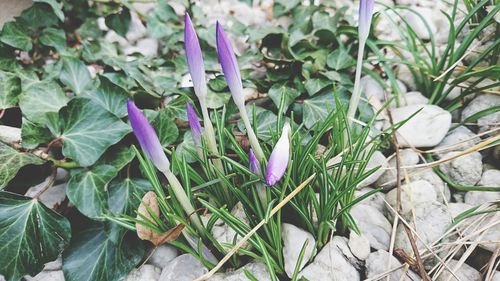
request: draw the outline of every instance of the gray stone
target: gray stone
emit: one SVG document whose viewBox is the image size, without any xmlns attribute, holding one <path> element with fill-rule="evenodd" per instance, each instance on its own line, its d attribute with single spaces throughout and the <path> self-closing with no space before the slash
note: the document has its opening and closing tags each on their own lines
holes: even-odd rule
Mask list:
<svg viewBox="0 0 500 281">
<path fill-rule="evenodd" d="M 125 281 L 155 281 L 159 280 L 161 272 L 161 269 L 152 265 L 146 264 L 138 268 L 134 269 L 129 273 L 125 279 Z"/>
<path fill-rule="evenodd" d="M 398 267 L 402 265 L 395 257 L 391 255 L 386 251 L 382 250 L 377 250 L 379 251 L 371 253 L 367 259 L 365 264 L 366 268 L 366 276 L 369 278 L 374 278 L 381 274 Z M 403 268 L 393 271 L 388 275 L 390 281 L 401 281 L 399 280 L 409 281 L 420 280 L 419 276 L 410 270 L 405 272 Z M 384 281 L 385 279 L 379 279 Z"/>
<path fill-rule="evenodd" d="M 198 260 L 189 254 L 184 254 L 177 257 L 171 261 L 164 267 L 160 276 L 160 281 L 191 281 L 207 273 L 208 269 L 201 264 Z"/>
<path fill-rule="evenodd" d="M 395 124 L 404 121 L 414 114 L 416 114 L 397 130 L 397 139 L 400 146 L 405 147 L 432 147 L 440 143 L 448 131 L 451 125 L 451 114 L 447 111 L 435 105 L 410 105 L 393 109 L 392 112 L 393 121 Z M 388 128 L 391 124 L 386 124 L 385 127 Z"/>
<path fill-rule="evenodd" d="M 130 42 L 134 42 L 141 38 L 145 37 L 147 34 L 147 30 L 146 28 L 141 21 L 136 13 L 137 12 L 131 12 L 131 20 L 129 28 L 126 34 L 126 39 Z"/>
<path fill-rule="evenodd" d="M 357 257 L 357 258 L 361 260 L 365 260 L 368 256 L 370 253 L 370 242 L 366 236 L 362 234 L 360 235 L 356 234 L 354 231 L 350 231 L 348 245 L 353 255 Z"/>
<path fill-rule="evenodd" d="M 420 168 L 418 169 L 414 169 L 409 172 L 408 175 L 410 182 L 421 180 L 425 180 L 432 185 L 436 193 L 437 201 L 442 203 L 450 201 L 451 195 L 450 191 L 448 187 L 438 175 L 430 168 Z"/>
<path fill-rule="evenodd" d="M 136 46 L 131 46 L 124 48 L 124 53 L 128 55 L 135 53 L 139 53 L 146 57 L 153 57 L 157 55 L 159 43 L 157 39 L 149 38 L 146 38 L 138 40 Z"/>
<path fill-rule="evenodd" d="M 400 214 L 403 216 L 410 214 L 413 209 L 417 206 L 422 203 L 429 202 L 433 202 L 437 201 L 436 193 L 434 189 L 431 184 L 424 180 L 419 180 L 401 186 L 401 210 Z M 387 193 L 385 198 L 388 204 L 395 210 L 397 209 L 397 189 L 393 189 Z M 393 211 L 388 208 L 387 211 L 387 216 L 391 221 L 394 217 Z"/>
<path fill-rule="evenodd" d="M 365 171 L 367 171 L 376 167 L 379 167 L 375 172 L 361 182 L 358 186 L 359 187 L 365 187 L 370 185 L 374 183 L 384 172 L 388 164 L 387 165 L 387 160 L 385 156 L 379 151 L 375 151 L 372 155 L 368 162 L 366 166 Z"/>
<path fill-rule="evenodd" d="M 315 240 L 313 236 L 309 233 L 304 230 L 297 227 L 291 224 L 283 223 L 282 226 L 283 252 L 285 267 L 285 271 L 287 275 L 291 278 L 295 269 L 302 248 L 306 242 L 308 243 L 306 247 L 302 261 L 298 269 L 301 270 L 313 255 L 315 251 Z"/>
<path fill-rule="evenodd" d="M 452 221 L 451 215 L 447 208 L 443 204 L 436 202 L 425 202 L 415 206 L 415 212 L 414 217 L 411 212 L 404 216 L 408 223 L 415 226 L 415 230 L 423 241 L 416 239 L 417 248 L 421 251 L 426 249 L 423 243 L 430 245 L 437 241 L 447 230 Z M 410 242 L 402 224 L 400 224 L 396 230 L 395 247 L 403 249 L 407 253 L 413 253 Z"/>
<path fill-rule="evenodd" d="M 34 277 L 26 276 L 23 278 L 27 281 L 63 281 L 65 280 L 64 275 L 62 270 L 58 270 L 56 271 L 43 271 L 38 274 Z"/>
<path fill-rule="evenodd" d="M 436 33 L 437 28 L 432 20 L 432 9 L 424 7 L 417 7 L 415 6 L 411 8 L 420 15 L 410 11 L 404 13 L 404 18 L 408 24 L 416 34 L 419 37 L 424 40 L 429 40 L 431 35 Z"/>
<path fill-rule="evenodd" d="M 435 153 L 440 157 L 448 152 L 453 151 L 462 151 L 467 149 L 471 147 L 477 143 L 477 139 L 475 134 L 467 128 L 463 126 L 460 126 L 449 132 L 441 142 L 434 149 L 439 151 Z"/>
<path fill-rule="evenodd" d="M 3 27 L 4 23 L 15 19 L 13 18 L 19 15 L 20 15 L 22 11 L 28 8 L 33 5 L 33 1 L 31 0 L 17 0 L 15 1 L 2 1 L 0 5 L 1 6 L 0 11 L 0 29 Z"/>
<path fill-rule="evenodd" d="M 389 248 L 391 233 L 392 228 L 390 222 L 385 218 L 383 214 L 373 207 L 371 206 L 361 204 L 357 204 L 351 209 L 350 213 L 353 218 L 356 222 L 359 229 L 366 237 L 370 242 L 371 247 L 378 250 L 379 249 L 388 250 Z"/>
<path fill-rule="evenodd" d="M 0 125 L 0 141 L 1 141 L 5 143 L 17 143 L 21 142 L 21 129 L 19 128 L 8 126 Z"/>
<path fill-rule="evenodd" d="M 380 101 L 383 101 L 385 98 L 384 90 L 383 85 L 382 85 L 377 81 L 370 76 L 368 75 L 363 77 L 360 80 L 360 84 L 361 90 L 365 95 L 367 99 L 371 98 L 371 97 L 375 98 Z"/>
<path fill-rule="evenodd" d="M 147 262 L 147 263 L 155 266 L 161 269 L 162 269 L 172 260 L 178 256 L 178 252 L 177 249 L 170 245 L 163 244 L 163 245 L 158 246 L 154 251 L 154 252 Z"/>
<path fill-rule="evenodd" d="M 360 202 L 360 204 L 368 205 L 373 207 L 377 209 L 378 211 L 383 212 L 385 208 L 384 195 L 384 194 L 380 192 L 377 192 Z M 356 190 L 355 193 L 355 197 L 360 197 L 366 193 L 370 192 L 374 190 L 373 188 L 365 187 L 360 190 Z"/>
<path fill-rule="evenodd" d="M 377 181 L 375 185 L 380 186 L 385 189 L 389 189 L 393 188 L 397 185 L 396 181 L 397 175 L 396 164 L 397 161 L 395 153 L 388 158 L 388 168 Z M 409 149 L 401 149 L 399 153 L 400 153 L 400 167 L 411 166 L 417 164 L 419 161 L 419 155 L 414 150 L 407 148 Z M 404 178 L 403 169 L 401 169 L 401 180 L 405 179 Z"/>
<path fill-rule="evenodd" d="M 254 262 L 248 264 L 241 268 L 235 271 L 226 273 L 219 273 L 215 274 L 207 280 L 212 281 L 238 281 L 249 280 L 245 274 L 245 270 L 252 274 L 257 280 L 262 281 L 266 281 L 271 280 L 267 267 L 264 263 L 258 262 Z"/>
<path fill-rule="evenodd" d="M 490 191 L 470 191 L 465 194 L 464 202 L 468 204 L 475 206 L 483 204 L 488 202 L 492 202 L 500 200 L 500 192 Z M 486 187 L 496 187 L 500 186 L 500 171 L 492 169 L 484 172 L 480 180 L 477 185 L 479 187 L 483 186 Z"/>
<path fill-rule="evenodd" d="M 462 114 L 462 121 L 476 113 L 496 106 L 500 105 L 500 96 L 493 94 L 483 94 L 475 98 L 463 109 Z M 477 123 L 480 127 L 480 131 L 486 131 L 492 128 L 497 126 L 500 122 L 500 112 L 494 112 L 496 113 L 489 114 L 478 119 Z"/>
<path fill-rule="evenodd" d="M 243 238 L 237 234 L 235 230 L 220 220 L 218 220 L 212 229 L 212 233 L 215 239 L 222 245 L 226 244 L 233 245 Z M 243 206 L 239 201 L 231 211 L 232 215 L 233 215 L 242 222 L 248 225 L 249 223 L 244 211 Z M 246 248 L 251 245 L 247 243 L 242 247 Z M 232 246 L 229 246 L 228 249 L 232 248 Z"/>
<path fill-rule="evenodd" d="M 391 101 L 391 107 L 397 107 L 412 105 L 425 105 L 429 103 L 429 99 L 422 95 L 422 93 L 417 91 L 412 91 L 401 95 L 399 99 L 399 106 L 398 105 L 396 98 Z"/>
<path fill-rule="evenodd" d="M 455 183 L 461 185 L 470 186 L 474 185 L 481 179 L 482 171 L 482 155 L 478 152 L 474 152 L 462 156 L 446 162 L 440 165 L 439 168 L 447 177 Z M 443 155 L 442 159 L 447 159 L 453 157 L 461 152 L 450 152 Z"/>
<path fill-rule="evenodd" d="M 349 251 L 345 238 L 336 236 L 328 243 L 322 249 L 315 258 L 314 261 L 305 268 L 299 274 L 299 278 L 302 277 L 307 278 L 307 280 L 321 281 L 342 280 L 346 280 L 353 281 L 360 280 L 360 276 L 357 270 L 351 263 L 349 259 L 352 255 Z"/>
<path fill-rule="evenodd" d="M 445 268 L 439 276 L 434 280 L 439 281 L 477 281 L 481 280 L 481 274 L 476 270 L 472 267 L 464 263 L 460 265 L 458 269 L 454 270 L 458 263 L 459 262 L 455 260 L 451 260 L 447 262 L 448 269 L 449 267 L 459 279 L 457 279 L 451 274 L 449 270 Z"/>
</svg>

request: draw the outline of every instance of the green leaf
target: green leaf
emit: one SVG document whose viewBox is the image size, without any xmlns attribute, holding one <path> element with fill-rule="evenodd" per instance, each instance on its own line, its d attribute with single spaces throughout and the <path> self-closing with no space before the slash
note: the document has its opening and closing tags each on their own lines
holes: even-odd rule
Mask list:
<svg viewBox="0 0 500 281">
<path fill-rule="evenodd" d="M 259 107 L 255 107 L 255 113 L 253 107 L 254 106 L 247 106 L 246 108 L 249 115 L 250 122 L 255 129 L 258 137 L 263 140 L 268 140 L 272 137 L 272 133 L 276 131 L 276 127 L 277 117 L 272 111 L 264 109 Z M 245 127 L 241 119 L 238 123 L 238 127 L 241 132 L 245 131 Z M 255 119 L 256 125 L 253 125 Z"/>
<path fill-rule="evenodd" d="M 18 96 L 21 92 L 20 81 L 14 74 L 8 72 L 0 71 L 0 110 L 10 108 L 15 106 L 18 102 Z"/>
<path fill-rule="evenodd" d="M 131 21 L 131 15 L 129 9 L 125 7 L 123 7 L 123 8 L 120 12 L 120 13 L 113 14 L 106 16 L 105 21 L 106 26 L 115 31 L 115 32 L 123 37 L 125 37 L 130 25 Z"/>
<path fill-rule="evenodd" d="M 284 95 L 284 111 L 288 110 L 289 105 L 293 103 L 295 99 L 296 98 L 300 95 L 299 91 L 286 85 L 287 84 L 274 84 L 269 90 L 268 94 L 272 101 L 279 109 L 281 101 Z"/>
<path fill-rule="evenodd" d="M 64 31 L 65 30 L 53 28 L 47 28 L 42 31 L 42 32 L 40 36 L 40 42 L 45 45 L 48 46 L 53 47 L 57 50 L 63 50 L 66 46 L 66 35 Z"/>
<path fill-rule="evenodd" d="M 43 268 L 45 263 L 55 260 L 70 241 L 71 235 L 70 224 L 66 218 L 49 209 L 37 200 L 30 198 L 6 192 L 0 192 L 0 250 L 2 254 L 0 256 L 0 271 L 8 281 L 16 281 L 28 274 L 33 276 L 40 272 Z"/>
<path fill-rule="evenodd" d="M 314 95 L 326 87 L 331 84 L 331 82 L 327 80 L 323 79 L 315 78 L 313 79 L 308 79 L 305 84 L 306 91 L 308 92 L 309 96 L 313 96 Z"/>
<path fill-rule="evenodd" d="M 61 108 L 66 105 L 69 99 L 57 83 L 50 81 L 43 81 L 39 82 L 32 82 L 25 87 L 26 83 L 23 82 L 23 91 L 19 98 L 19 105 L 24 116 L 34 123 L 41 124 L 46 123 L 46 114 L 50 112 L 57 112 Z"/>
<path fill-rule="evenodd" d="M 24 51 L 30 51 L 33 47 L 31 38 L 27 30 L 17 23 L 15 22 L 8 22 L 4 24 L 2 31 L 0 35 L 0 41 L 15 48 L 20 49 Z"/>
<path fill-rule="evenodd" d="M 51 124 L 49 128 L 53 134 L 59 137 L 63 140 L 63 154 L 83 166 L 89 166 L 96 162 L 101 155 L 105 152 L 107 148 L 121 140 L 126 134 L 130 132 L 130 127 L 115 116 L 90 100 L 85 98 L 75 98 L 69 102 L 67 107 L 62 108 L 59 113 L 59 118 L 56 124 Z"/>
<path fill-rule="evenodd" d="M 152 187 L 149 181 L 142 179 L 131 179 L 127 178 L 125 179 L 118 179 L 111 182 L 109 186 L 109 197 L 108 201 L 109 209 L 113 214 L 122 214 L 135 215 L 134 211 L 137 209 L 141 201 L 140 200 L 144 195 L 148 191 L 152 190 Z"/>
<path fill-rule="evenodd" d="M 217 109 L 223 106 L 228 103 L 231 98 L 231 94 L 229 93 L 218 93 L 214 92 L 209 89 L 207 93 L 206 103 L 207 107 L 213 109 Z"/>
<path fill-rule="evenodd" d="M 81 94 L 85 91 L 90 89 L 93 85 L 93 81 L 87 68 L 83 62 L 77 59 L 68 57 L 63 59 L 63 66 L 59 77 L 61 81 L 65 84 L 76 94 Z"/>
<path fill-rule="evenodd" d="M 128 94 L 124 89 L 110 81 L 110 80 L 103 76 L 100 76 L 99 79 L 100 83 L 97 89 L 93 91 L 87 91 L 82 95 L 92 100 L 97 104 L 98 104 L 108 111 L 112 113 L 116 116 L 121 118 L 126 116 L 127 112 L 126 103 L 128 98 Z"/>
<path fill-rule="evenodd" d="M 117 169 L 109 165 L 98 165 L 89 170 L 83 169 L 73 172 L 68 183 L 66 192 L 69 200 L 72 202 L 81 213 L 90 218 L 97 219 L 101 217 L 107 210 L 108 196 L 107 185 L 117 174 Z"/>
<path fill-rule="evenodd" d="M 273 10 L 273 15 L 276 17 L 278 17 L 283 15 L 291 10 L 298 5 L 299 5 L 300 1 L 301 0 L 276 0 L 275 2 L 275 6 Z"/>
<path fill-rule="evenodd" d="M 135 158 L 135 154 L 132 148 L 124 146 L 119 145 L 115 145 L 106 151 L 106 152 L 96 163 L 96 165 L 104 164 L 113 166 L 117 171 L 121 170 Z"/>
<path fill-rule="evenodd" d="M 86 227 L 75 233 L 70 245 L 63 253 L 63 270 L 66 281 L 111 281 L 122 280 L 140 261 L 145 252 L 141 242 L 134 236 L 128 235 L 123 231 L 116 233 L 107 234 L 106 230 L 102 224 L 96 224 Z"/>
<path fill-rule="evenodd" d="M 304 100 L 303 105 L 303 120 L 305 127 L 310 129 L 317 123 L 325 120 L 325 119 L 331 111 L 335 109 L 336 105 L 335 104 L 335 100 L 332 92 L 316 96 L 310 99 Z"/>
<path fill-rule="evenodd" d="M 159 139 L 162 146 L 167 146 L 175 142 L 179 135 L 179 131 L 174 121 L 171 113 L 167 110 L 163 110 L 158 113 L 152 124 L 156 131 Z"/>
<path fill-rule="evenodd" d="M 16 19 L 20 24 L 21 22 L 24 26 L 28 26 L 33 30 L 37 29 L 56 25 L 59 21 L 50 6 L 42 3 L 34 3 L 31 7 L 25 10 L 21 13 L 20 17 Z"/>
<path fill-rule="evenodd" d="M 49 5 L 50 5 L 53 11 L 59 19 L 60 21 L 64 21 L 64 14 L 62 10 L 62 4 L 57 2 L 56 0 L 33 0 L 33 2 L 36 2 L 45 3 Z"/>
<path fill-rule="evenodd" d="M 41 144 L 50 142 L 53 138 L 51 133 L 49 129 L 43 126 L 38 125 L 32 122 L 27 119 L 23 118 L 22 121 L 21 133 L 22 145 L 24 148 L 33 149 L 37 147 Z"/>
<path fill-rule="evenodd" d="M 350 56 L 348 51 L 347 50 L 343 48 L 339 48 L 334 51 L 328 55 L 327 60 L 327 66 L 335 70 L 339 70 L 348 68 L 354 66 L 356 62 L 355 62 L 354 58 Z"/>
<path fill-rule="evenodd" d="M 0 142 L 0 189 L 3 189 L 7 184 L 17 173 L 23 166 L 32 164 L 35 165 L 40 165 L 45 162 L 32 154 L 19 152 L 4 143 Z"/>
</svg>

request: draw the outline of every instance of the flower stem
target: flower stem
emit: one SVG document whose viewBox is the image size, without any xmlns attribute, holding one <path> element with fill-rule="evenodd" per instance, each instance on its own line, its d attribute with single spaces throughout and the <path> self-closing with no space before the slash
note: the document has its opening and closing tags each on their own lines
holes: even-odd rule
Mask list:
<svg viewBox="0 0 500 281">
<path fill-rule="evenodd" d="M 359 43 L 359 47 L 357 59 L 357 62 L 355 78 L 354 89 L 351 97 L 347 114 L 347 122 L 350 127 L 356 114 L 356 113 L 360 98 L 361 94 L 360 79 L 362 71 L 363 59 L 364 50 L 365 46 L 366 40 L 360 39 Z"/>
<path fill-rule="evenodd" d="M 246 110 L 244 106 L 240 107 L 239 106 L 240 115 L 243 121 L 246 128 L 250 144 L 254 152 L 256 157 L 259 162 L 263 162 L 265 161 L 265 157 L 262 149 L 257 138 L 249 120 Z"/>
<path fill-rule="evenodd" d="M 165 175 L 171 186 L 175 196 L 188 216 L 192 216 L 191 220 L 198 231 L 200 235 L 203 235 L 204 231 L 203 225 L 197 213 L 181 184 L 177 178 L 170 170 L 162 171 L 164 175 Z"/>
</svg>

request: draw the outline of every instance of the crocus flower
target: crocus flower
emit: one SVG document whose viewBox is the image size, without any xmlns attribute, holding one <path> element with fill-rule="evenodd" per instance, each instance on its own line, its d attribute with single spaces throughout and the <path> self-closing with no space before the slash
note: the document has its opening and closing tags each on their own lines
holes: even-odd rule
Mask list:
<svg viewBox="0 0 500 281">
<path fill-rule="evenodd" d="M 190 18 L 186 12 L 184 20 L 185 25 L 184 34 L 184 43 L 186 55 L 187 64 L 192 80 L 194 87 L 195 93 L 199 99 L 204 101 L 207 94 L 207 88 L 206 83 L 204 63 L 202 54 L 198 38 Z"/>
<path fill-rule="evenodd" d="M 216 23 L 216 39 L 218 56 L 226 81 L 228 85 L 234 101 L 240 112 L 240 116 L 243 121 L 247 131 L 249 141 L 255 153 L 257 159 L 260 161 L 264 161 L 264 154 L 249 120 L 245 107 L 245 102 L 242 83 L 239 69 L 235 55 L 230 42 L 227 36 L 219 22 Z"/>
<path fill-rule="evenodd" d="M 267 185 L 272 186 L 276 184 L 283 176 L 287 168 L 289 159 L 290 151 L 289 134 L 291 129 L 289 123 L 286 123 L 283 128 L 282 133 L 272 152 L 266 167 L 266 173 L 265 178 Z"/>
<path fill-rule="evenodd" d="M 229 87 L 233 97 L 235 104 L 239 107 L 244 107 L 244 97 L 242 83 L 239 68 L 237 62 L 231 43 L 228 38 L 224 30 L 218 21 L 216 27 L 216 38 L 218 57 L 220 63 L 227 83 Z"/>
<path fill-rule="evenodd" d="M 260 164 L 255 155 L 252 148 L 251 147 L 248 154 L 250 165 L 250 171 L 259 176 L 263 175 L 262 174 L 262 170 Z"/>
<path fill-rule="evenodd" d="M 374 0 L 360 0 L 359 13 L 359 20 L 358 31 L 360 39 L 361 40 L 366 40 L 367 37 L 369 32 L 372 19 L 374 3 Z"/>
<path fill-rule="evenodd" d="M 133 131 L 142 149 L 148 157 L 159 170 L 163 172 L 168 171 L 170 163 L 164 152 L 159 140 L 155 131 L 148 121 L 144 115 L 136 106 L 132 100 L 128 100 L 127 105 L 128 114 Z"/>
<path fill-rule="evenodd" d="M 201 138 L 203 131 L 203 130 L 200 124 L 198 117 L 196 113 L 192 107 L 189 102 L 186 102 L 186 106 L 188 122 L 190 127 L 193 139 L 196 145 L 199 146 L 201 145 Z"/>
</svg>

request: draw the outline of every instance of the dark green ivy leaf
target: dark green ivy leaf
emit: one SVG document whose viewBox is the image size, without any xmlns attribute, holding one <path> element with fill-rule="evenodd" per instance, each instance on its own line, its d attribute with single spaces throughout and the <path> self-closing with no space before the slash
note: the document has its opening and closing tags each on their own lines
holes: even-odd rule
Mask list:
<svg viewBox="0 0 500 281">
<path fill-rule="evenodd" d="M 63 50 L 66 46 L 66 35 L 64 31 L 65 30 L 53 28 L 47 28 L 42 31 L 42 32 L 40 36 L 40 42 L 45 45 L 48 46 L 53 47 L 57 50 Z"/>
<path fill-rule="evenodd" d="M 15 106 L 18 102 L 18 95 L 21 93 L 20 80 L 12 73 L 0 71 L 0 110 L 9 108 Z"/>
<path fill-rule="evenodd" d="M 27 153 L 19 152 L 13 148 L 1 142 L 0 143 L 0 190 L 4 188 L 7 184 L 17 173 L 23 166 L 31 164 L 36 165 L 40 165 L 44 163 L 44 161 L 37 157 L 31 154 Z"/>
<path fill-rule="evenodd" d="M 113 14 L 106 16 L 105 21 L 106 26 L 111 29 L 115 31 L 115 32 L 123 37 L 125 37 L 130 25 L 131 21 L 131 15 L 129 9 L 125 7 L 123 7 L 123 8 L 119 13 Z"/>
<path fill-rule="evenodd" d="M 6 192 L 0 192 L 0 248 L 2 253 L 0 256 L 0 271 L 8 281 L 15 281 L 20 280 L 23 276 L 28 274 L 33 276 L 40 272 L 43 268 L 45 263 L 55 260 L 70 241 L 71 235 L 70 225 L 67 219 L 46 207 L 37 200 L 30 198 Z"/>
<path fill-rule="evenodd" d="M 289 105 L 293 103 L 295 99 L 296 98 L 300 95 L 299 91 L 284 84 L 274 84 L 269 90 L 268 94 L 278 109 L 280 106 L 281 101 L 283 100 L 284 104 L 284 111 L 288 110 Z"/>
<path fill-rule="evenodd" d="M 339 70 L 345 69 L 354 66 L 356 62 L 355 62 L 354 58 L 350 56 L 348 50 L 347 50 L 343 48 L 339 48 L 334 51 L 328 55 L 327 60 L 327 65 L 331 68 L 338 71 Z"/>
<path fill-rule="evenodd" d="M 31 36 L 28 31 L 22 26 L 15 22 L 8 22 L 4 24 L 1 34 L 0 32 L 0 41 L 15 48 L 20 49 L 24 51 L 29 51 L 33 48 Z"/>
<path fill-rule="evenodd" d="M 27 82 L 26 78 L 22 84 L 22 93 L 19 97 L 19 104 L 24 116 L 34 123 L 41 124 L 45 123 L 47 119 L 46 114 L 50 112 L 57 112 L 61 108 L 66 105 L 69 99 L 58 84 L 53 81 L 49 81 L 47 80 L 38 82 L 34 81 Z"/>
<path fill-rule="evenodd" d="M 93 85 L 93 81 L 87 68 L 83 62 L 77 59 L 69 57 L 63 58 L 63 66 L 59 77 L 61 81 L 69 87 L 74 93 L 78 95 L 83 93 L 86 91 L 91 89 Z"/>
<path fill-rule="evenodd" d="M 112 181 L 109 185 L 109 197 L 108 201 L 109 209 L 113 214 L 122 214 L 135 215 L 134 211 L 137 209 L 141 201 L 140 200 L 144 195 L 148 191 L 152 190 L 152 187 L 149 181 L 142 179 L 132 179 L 126 178 L 124 179 L 117 179 Z"/>
<path fill-rule="evenodd" d="M 128 94 L 124 89 L 110 81 L 110 80 L 103 76 L 100 76 L 99 79 L 100 83 L 98 88 L 93 91 L 88 91 L 84 93 L 84 96 L 89 98 L 101 106 L 108 111 L 112 113 L 116 116 L 121 118 L 127 115 L 126 103 L 128 98 Z"/>
<path fill-rule="evenodd" d="M 60 21 L 64 21 L 64 14 L 62 10 L 62 4 L 57 2 L 56 0 L 33 0 L 33 2 L 37 2 L 44 3 L 48 4 L 59 19 Z"/>
<path fill-rule="evenodd" d="M 158 113 L 152 124 L 156 131 L 161 144 L 165 147 L 175 142 L 179 135 L 179 131 L 176 125 L 173 121 L 173 117 L 169 110 L 163 110 Z"/>
<path fill-rule="evenodd" d="M 23 117 L 22 122 L 21 133 L 22 145 L 24 148 L 33 149 L 37 147 L 41 144 L 50 142 L 53 138 L 51 133 L 49 129 L 44 126 L 36 124 Z"/>
</svg>

